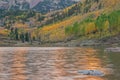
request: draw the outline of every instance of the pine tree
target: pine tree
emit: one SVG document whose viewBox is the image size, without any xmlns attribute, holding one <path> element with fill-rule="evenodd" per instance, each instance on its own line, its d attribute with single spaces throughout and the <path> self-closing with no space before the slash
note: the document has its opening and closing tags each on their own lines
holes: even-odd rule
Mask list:
<svg viewBox="0 0 120 80">
<path fill-rule="evenodd" d="M 25 41 L 29 42 L 29 33 L 27 31 L 25 34 Z"/>
<path fill-rule="evenodd" d="M 21 33 L 20 36 L 21 41 L 24 43 L 25 41 L 25 37 L 23 33 Z"/>
<path fill-rule="evenodd" d="M 15 40 L 19 40 L 18 34 L 19 36 L 18 31 L 18 30 L 19 29 L 15 28 Z"/>
</svg>

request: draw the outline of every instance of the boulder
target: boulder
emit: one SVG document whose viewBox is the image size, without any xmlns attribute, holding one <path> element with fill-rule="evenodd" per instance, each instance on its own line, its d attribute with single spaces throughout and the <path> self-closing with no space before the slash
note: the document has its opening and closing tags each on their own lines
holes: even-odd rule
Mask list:
<svg viewBox="0 0 120 80">
<path fill-rule="evenodd" d="M 120 47 L 113 47 L 115 48 L 112 47 L 110 48 L 106 48 L 105 51 L 108 52 L 120 52 Z"/>
<path fill-rule="evenodd" d="M 77 72 L 83 75 L 87 75 L 98 76 L 104 76 L 104 73 L 98 70 L 80 70 Z"/>
</svg>

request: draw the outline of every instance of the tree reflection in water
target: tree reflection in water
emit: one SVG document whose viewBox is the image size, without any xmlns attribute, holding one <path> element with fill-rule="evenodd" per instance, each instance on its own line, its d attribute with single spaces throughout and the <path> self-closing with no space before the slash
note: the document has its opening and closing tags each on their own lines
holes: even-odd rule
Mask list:
<svg viewBox="0 0 120 80">
<path fill-rule="evenodd" d="M 91 48 L 41 48 L 37 47 L 33 48 L 34 47 L 28 48 L 24 48 L 26 47 L 21 48 L 17 47 L 19 48 L 0 48 L 0 80 L 108 80 L 104 77 L 93 76 L 87 75 L 82 75 L 77 72 L 80 70 L 99 70 L 107 74 L 109 73 L 109 69 L 108 71 L 106 65 L 109 65 L 99 56 L 100 52 L 99 54 L 95 49 Z"/>
<path fill-rule="evenodd" d="M 28 79 L 27 75 L 26 66 L 26 59 L 27 49 L 25 48 L 18 48 L 16 49 L 15 49 L 13 53 L 13 57 L 12 62 L 13 60 L 11 67 L 11 74 L 12 72 L 11 80 L 27 80 Z"/>
</svg>

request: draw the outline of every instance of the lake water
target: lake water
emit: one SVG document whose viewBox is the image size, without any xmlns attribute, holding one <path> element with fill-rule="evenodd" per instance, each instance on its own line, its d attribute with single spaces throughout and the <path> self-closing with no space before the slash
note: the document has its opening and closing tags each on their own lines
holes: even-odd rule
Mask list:
<svg viewBox="0 0 120 80">
<path fill-rule="evenodd" d="M 120 54 L 118 53 L 109 53 L 105 52 L 101 49 L 87 48 L 63 48 L 55 48 L 46 47 L 42 48 L 36 47 L 29 47 L 31 48 L 25 47 L 1 47 L 0 50 L 0 80 L 119 80 L 120 76 Z M 84 75 L 79 74 L 78 71 L 80 70 L 99 70 L 101 71 L 106 75 L 102 76 Z"/>
</svg>

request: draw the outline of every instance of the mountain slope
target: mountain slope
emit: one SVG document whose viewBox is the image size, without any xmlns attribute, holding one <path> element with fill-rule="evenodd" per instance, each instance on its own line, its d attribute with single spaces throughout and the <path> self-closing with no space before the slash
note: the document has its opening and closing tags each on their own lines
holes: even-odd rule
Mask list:
<svg viewBox="0 0 120 80">
<path fill-rule="evenodd" d="M 29 42 L 32 44 L 33 40 L 34 42 L 43 43 L 48 43 L 63 42 L 67 42 L 71 40 L 75 40 L 77 39 L 81 40 L 86 39 L 102 39 L 108 37 L 114 36 L 115 35 L 119 35 L 120 29 L 120 6 L 120 1 L 118 0 L 109 0 L 111 1 L 105 0 L 82 0 L 82 2 L 78 2 L 78 3 L 66 8 L 62 10 L 54 11 L 44 15 L 42 15 L 38 13 L 34 14 L 34 12 L 30 11 L 30 13 L 21 12 L 16 16 L 15 17 L 16 22 L 10 22 L 12 21 L 10 17 L 10 21 L 9 19 L 10 25 L 13 23 L 11 28 L 11 26 L 9 26 L 8 25 L 8 29 L 11 29 L 8 32 L 10 39 L 16 40 L 16 41 L 20 40 L 23 42 Z M 45 20 L 48 24 L 46 25 L 45 23 L 41 28 L 41 25 L 39 25 L 43 22 L 44 23 Z M 26 19 L 26 14 L 28 18 L 28 14 L 29 16 L 30 17 L 26 20 L 24 21 L 24 19 Z M 26 24 L 26 23 L 30 23 L 29 26 L 27 25 Z M 32 25 L 33 23 L 36 24 L 36 25 Z M 29 22 L 25 22 L 26 21 L 31 21 Z M 31 14 L 33 15 L 31 18 Z M 37 22 L 39 22 L 38 25 L 37 24 Z M 7 19 L 5 20 L 8 20 L 8 16 Z M 16 25 L 13 24 L 15 23 Z M 33 27 L 36 26 L 38 27 Z M 37 20 L 39 21 L 36 21 Z M 18 27 L 19 26 L 21 27 Z"/>
<path fill-rule="evenodd" d="M 66 7 L 70 6 L 78 1 L 74 0 L 0 0 L 0 9 L 7 9 L 12 10 L 10 9 L 15 10 L 29 10 L 30 9 L 43 13 L 50 12 L 48 11 L 55 10 L 62 9 Z"/>
<path fill-rule="evenodd" d="M 79 38 L 82 37 L 93 38 L 97 37 L 96 38 L 104 37 L 117 34 L 120 32 L 120 27 L 119 29 L 120 23 L 119 25 L 120 21 L 118 19 L 120 18 L 119 13 L 120 12 L 116 10 L 120 10 L 120 1 L 118 0 L 109 0 L 111 1 L 105 0 L 86 0 L 81 3 L 79 3 L 69 8 L 65 8 L 67 9 L 63 10 L 68 12 L 68 14 L 72 15 L 72 16 L 68 18 L 68 22 L 65 21 L 67 20 L 60 22 L 56 23 L 49 26 L 46 26 L 41 29 L 40 28 L 40 32 L 42 36 L 42 40 L 45 41 L 64 41 L 73 39 L 79 37 Z M 69 22 L 72 18 L 73 20 L 72 23 Z M 112 31 L 111 33 L 111 29 L 113 29 Z M 43 33 L 44 35 L 44 36 L 42 35 Z M 74 18 L 72 17 L 73 16 L 74 16 Z M 113 19 L 114 21 L 111 20 Z M 55 25 L 55 29 L 54 27 Z M 104 25 L 101 25 L 102 24 Z"/>
<path fill-rule="evenodd" d="M 62 9 L 66 7 L 70 6 L 75 3 L 77 2 L 74 0 L 45 0 L 41 2 L 36 5 L 33 9 L 37 10 L 35 11 L 45 12 L 57 10 Z M 39 9 L 40 8 L 42 9 Z"/>
</svg>

